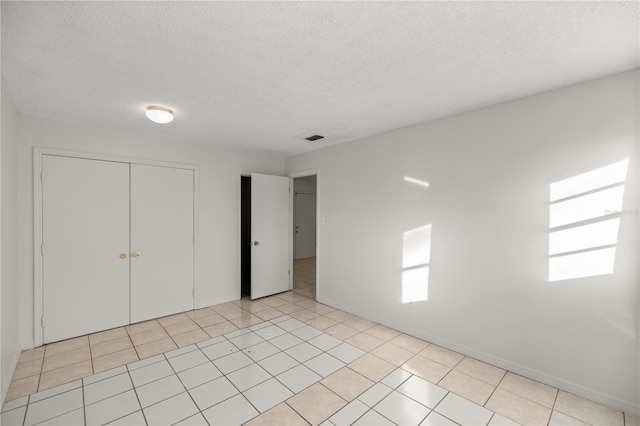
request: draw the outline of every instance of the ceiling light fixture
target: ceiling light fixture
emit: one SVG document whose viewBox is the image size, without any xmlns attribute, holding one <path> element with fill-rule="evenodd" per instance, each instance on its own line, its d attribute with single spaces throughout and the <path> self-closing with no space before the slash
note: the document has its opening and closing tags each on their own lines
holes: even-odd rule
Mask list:
<svg viewBox="0 0 640 426">
<path fill-rule="evenodd" d="M 146 116 L 152 121 L 156 123 L 163 124 L 170 123 L 173 119 L 173 111 L 167 107 L 154 105 L 146 106 Z"/>
</svg>

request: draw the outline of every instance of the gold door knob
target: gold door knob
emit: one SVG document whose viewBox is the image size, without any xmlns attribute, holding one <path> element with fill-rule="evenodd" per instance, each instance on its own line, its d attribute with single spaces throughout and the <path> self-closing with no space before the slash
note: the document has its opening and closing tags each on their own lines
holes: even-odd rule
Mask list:
<svg viewBox="0 0 640 426">
<path fill-rule="evenodd" d="M 119 258 L 121 259 L 125 259 L 127 257 L 126 253 L 120 253 Z"/>
<path fill-rule="evenodd" d="M 133 252 L 132 256 L 136 258 L 140 256 L 141 254 L 138 252 Z"/>
</svg>

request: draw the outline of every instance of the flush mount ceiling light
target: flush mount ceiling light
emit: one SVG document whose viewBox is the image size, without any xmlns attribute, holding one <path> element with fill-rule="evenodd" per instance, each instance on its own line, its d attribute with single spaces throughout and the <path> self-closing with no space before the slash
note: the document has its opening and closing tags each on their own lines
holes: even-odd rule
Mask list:
<svg viewBox="0 0 640 426">
<path fill-rule="evenodd" d="M 156 123 L 163 124 L 170 123 L 173 119 L 173 111 L 167 107 L 161 106 L 151 105 L 146 107 L 146 116 L 152 121 Z"/>
</svg>

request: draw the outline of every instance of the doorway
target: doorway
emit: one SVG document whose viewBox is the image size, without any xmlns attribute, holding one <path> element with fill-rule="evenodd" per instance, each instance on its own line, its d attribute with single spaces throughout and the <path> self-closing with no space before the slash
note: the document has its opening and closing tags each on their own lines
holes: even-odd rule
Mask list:
<svg viewBox="0 0 640 426">
<path fill-rule="evenodd" d="M 292 232 L 293 238 L 293 293 L 316 300 L 317 290 L 316 285 L 317 251 L 317 175 L 311 175 L 293 178 L 293 228 Z"/>
</svg>

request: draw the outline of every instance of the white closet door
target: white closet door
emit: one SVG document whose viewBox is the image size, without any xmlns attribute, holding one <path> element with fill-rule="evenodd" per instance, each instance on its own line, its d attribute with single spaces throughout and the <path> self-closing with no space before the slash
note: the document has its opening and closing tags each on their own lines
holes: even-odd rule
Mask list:
<svg viewBox="0 0 640 426">
<path fill-rule="evenodd" d="M 45 155 L 43 159 L 43 239 L 43 343 L 47 343 L 128 324 L 129 314 L 129 164 Z"/>
<path fill-rule="evenodd" d="M 257 174 L 251 174 L 251 229 L 252 239 L 251 262 L 251 298 L 254 299 L 289 290 L 289 254 L 290 222 L 289 195 L 290 179 L 286 177 Z"/>
<path fill-rule="evenodd" d="M 193 309 L 194 267 L 194 218 L 193 214 L 194 174 L 192 170 L 131 164 L 131 323 Z"/>
</svg>

